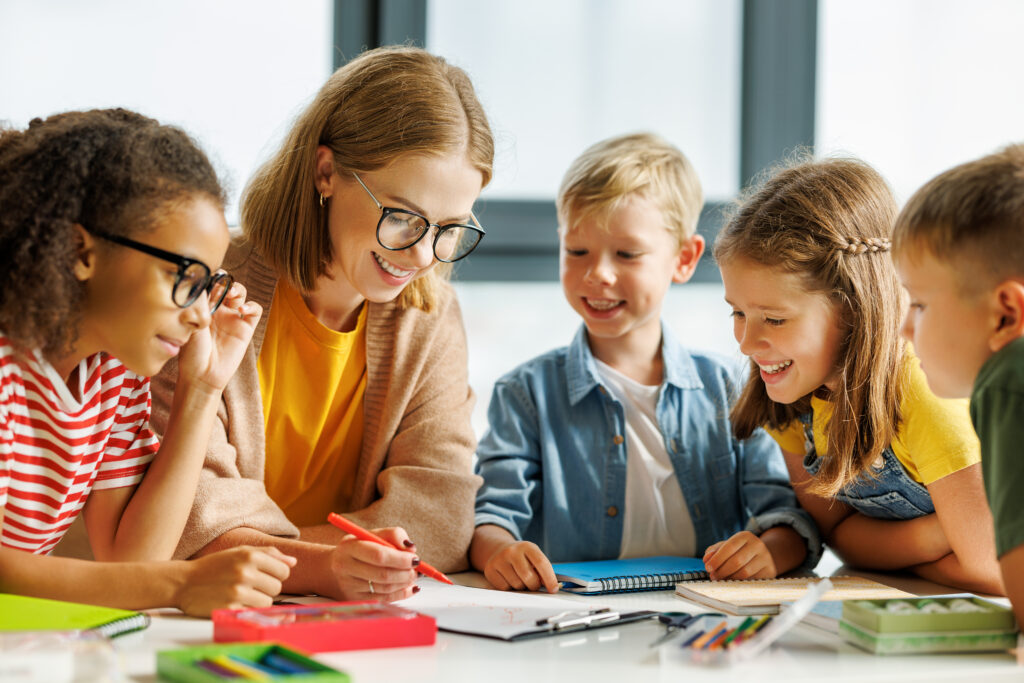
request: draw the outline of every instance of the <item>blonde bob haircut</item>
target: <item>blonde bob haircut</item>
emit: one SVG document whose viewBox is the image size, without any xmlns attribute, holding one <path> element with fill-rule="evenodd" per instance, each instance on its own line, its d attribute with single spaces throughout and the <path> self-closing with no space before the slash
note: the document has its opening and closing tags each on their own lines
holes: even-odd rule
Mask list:
<svg viewBox="0 0 1024 683">
<path fill-rule="evenodd" d="M 1024 276 L 1024 144 L 1014 144 L 994 153 L 949 169 L 929 181 L 910 198 L 897 219 L 893 239 L 893 254 L 898 259 L 914 257 L 910 250 L 924 247 L 954 268 L 961 291 L 981 291 L 1008 279 Z"/>
<path fill-rule="evenodd" d="M 799 276 L 807 292 L 823 294 L 832 303 L 843 328 L 837 362 L 838 384 L 829 397 L 834 413 L 825 428 L 827 451 L 817 475 L 808 484 L 809 491 L 829 498 L 864 473 L 871 474 L 871 464 L 894 439 L 900 420 L 900 404 L 905 374 L 903 367 L 904 344 L 899 335 L 902 313 L 902 291 L 889 253 L 891 231 L 897 206 L 889 186 L 875 170 L 859 160 L 838 158 L 809 161 L 805 153 L 752 189 L 726 223 L 714 243 L 714 257 L 719 266 L 739 258 Z M 757 365 L 752 360 L 749 378 L 730 416 L 737 438 L 747 438 L 758 426 L 783 429 L 811 409 L 811 393 L 790 405 L 773 402 L 768 395 Z"/>
<path fill-rule="evenodd" d="M 606 218 L 629 196 L 638 194 L 655 203 L 660 209 L 667 229 L 681 245 L 694 235 L 703 202 L 702 189 L 694 167 L 681 151 L 660 137 L 650 133 L 636 133 L 603 140 L 586 149 L 570 166 L 563 178 L 556 201 L 559 224 L 564 231 L 591 215 Z"/>
<path fill-rule="evenodd" d="M 316 151 L 319 144 L 332 149 L 335 172 L 343 176 L 353 172 L 370 172 L 384 168 L 402 156 L 465 153 L 471 164 L 483 174 L 483 186 L 491 180 L 494 151 L 493 139 L 488 121 L 466 72 L 417 47 L 395 46 L 368 50 L 335 71 L 292 127 L 280 149 L 258 170 L 242 194 L 241 221 L 242 231 L 260 256 L 278 273 L 301 292 L 309 292 L 334 258 L 325 212 L 315 182 Z M 404 288 L 398 299 L 399 305 L 430 311 L 437 300 L 439 283 L 450 276 L 451 265 L 442 263 Z"/>
</svg>

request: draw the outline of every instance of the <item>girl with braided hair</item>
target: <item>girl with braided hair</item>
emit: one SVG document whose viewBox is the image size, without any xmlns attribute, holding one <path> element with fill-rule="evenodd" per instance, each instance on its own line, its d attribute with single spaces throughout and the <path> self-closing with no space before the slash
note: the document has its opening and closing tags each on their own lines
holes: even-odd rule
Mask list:
<svg viewBox="0 0 1024 683">
<path fill-rule="evenodd" d="M 979 445 L 970 424 L 966 401 L 941 400 L 931 393 L 913 349 L 899 337 L 904 298 L 889 254 L 890 236 L 897 210 L 891 191 L 877 172 L 857 159 L 803 160 L 781 170 L 753 189 L 724 227 L 714 247 L 741 352 L 751 358 L 751 376 L 730 415 L 737 438 L 747 438 L 757 426 L 764 426 L 781 446 L 799 502 L 814 518 L 824 538 L 847 564 L 870 570 L 907 570 L 934 581 L 975 591 L 1002 594 L 1003 588 L 995 558 L 993 532 L 982 484 Z"/>
<path fill-rule="evenodd" d="M 0 591 L 134 609 L 175 606 L 192 615 L 207 615 L 216 607 L 269 606 L 295 561 L 275 549 L 239 548 L 192 562 L 170 561 L 187 519 L 223 387 L 235 371 L 262 312 L 259 305 L 246 301 L 245 289 L 219 268 L 230 240 L 223 214 L 224 193 L 206 156 L 184 132 L 127 110 L 70 112 L 32 121 L 25 131 L 0 131 Z M 177 355 L 179 378 L 170 424 L 160 444 L 150 427 L 150 387 L 148 377 Z M 84 520 L 95 562 L 48 555 L 80 513 Z"/>
</svg>

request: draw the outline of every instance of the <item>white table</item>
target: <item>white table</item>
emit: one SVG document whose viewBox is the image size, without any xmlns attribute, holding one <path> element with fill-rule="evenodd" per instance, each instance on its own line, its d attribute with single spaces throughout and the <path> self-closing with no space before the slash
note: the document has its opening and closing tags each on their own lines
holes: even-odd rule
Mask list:
<svg viewBox="0 0 1024 683">
<path fill-rule="evenodd" d="M 536 681 L 635 681 L 644 683 L 713 681 L 717 683 L 754 680 L 781 681 L 957 681 L 1024 680 L 1024 671 L 1008 653 L 876 657 L 843 642 L 836 636 L 800 623 L 773 647 L 753 660 L 730 668 L 710 668 L 666 657 L 667 650 L 652 650 L 647 646 L 664 632 L 664 627 L 653 620 L 513 643 L 478 637 L 439 632 L 435 646 L 316 654 L 316 658 L 349 674 L 354 683 L 409 681 L 482 681 L 488 683 L 520 683 Z M 150 629 L 115 640 L 122 669 L 130 680 L 155 681 L 155 652 L 208 643 L 212 638 L 212 622 L 164 612 L 154 616 Z M 676 597 L 669 591 L 591 597 L 559 595 L 621 610 L 700 611 L 700 607 Z M 865 575 L 920 595 L 953 591 L 921 580 L 872 574 Z M 452 576 L 459 584 L 487 587 L 482 575 L 470 572 Z"/>
</svg>

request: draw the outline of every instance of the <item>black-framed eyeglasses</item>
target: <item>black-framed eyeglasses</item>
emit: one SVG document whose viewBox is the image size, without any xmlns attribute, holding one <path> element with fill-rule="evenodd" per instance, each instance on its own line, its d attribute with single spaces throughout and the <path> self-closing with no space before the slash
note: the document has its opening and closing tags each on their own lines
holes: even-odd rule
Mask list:
<svg viewBox="0 0 1024 683">
<path fill-rule="evenodd" d="M 426 217 L 409 210 L 383 206 L 354 171 L 352 174 L 381 211 L 381 216 L 378 222 L 376 233 L 378 243 L 384 248 L 393 251 L 403 250 L 412 247 L 430 232 L 430 228 L 437 228 L 432 245 L 434 255 L 439 261 L 451 263 L 466 257 L 475 249 L 485 234 L 485 232 L 471 211 L 470 218 L 475 225 L 455 224 L 442 225 L 430 222 Z"/>
<path fill-rule="evenodd" d="M 233 277 L 224 270 L 213 271 L 203 262 L 139 242 L 125 237 L 85 227 L 89 233 L 100 238 L 147 254 L 175 264 L 177 268 L 172 293 L 172 302 L 180 308 L 186 308 L 193 304 L 205 291 L 208 295 L 210 314 L 217 310 L 234 282 Z"/>
</svg>

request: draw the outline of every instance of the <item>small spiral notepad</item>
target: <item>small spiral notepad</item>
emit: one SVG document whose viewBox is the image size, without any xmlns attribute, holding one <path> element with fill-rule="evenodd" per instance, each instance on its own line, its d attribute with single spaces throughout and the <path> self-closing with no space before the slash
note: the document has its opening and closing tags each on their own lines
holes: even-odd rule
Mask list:
<svg viewBox="0 0 1024 683">
<path fill-rule="evenodd" d="M 707 579 L 707 572 L 702 560 L 695 558 L 671 556 L 566 563 L 553 564 L 557 579 L 563 583 L 563 590 L 581 594 L 595 594 L 675 589 L 676 582 Z"/>
<path fill-rule="evenodd" d="M 146 628 L 150 622 L 150 617 L 146 614 L 130 610 L 119 609 L 9 594 L 0 594 L 0 631 L 32 631 L 47 630 L 76 631 L 93 631 L 104 637 L 112 637 Z"/>
</svg>

